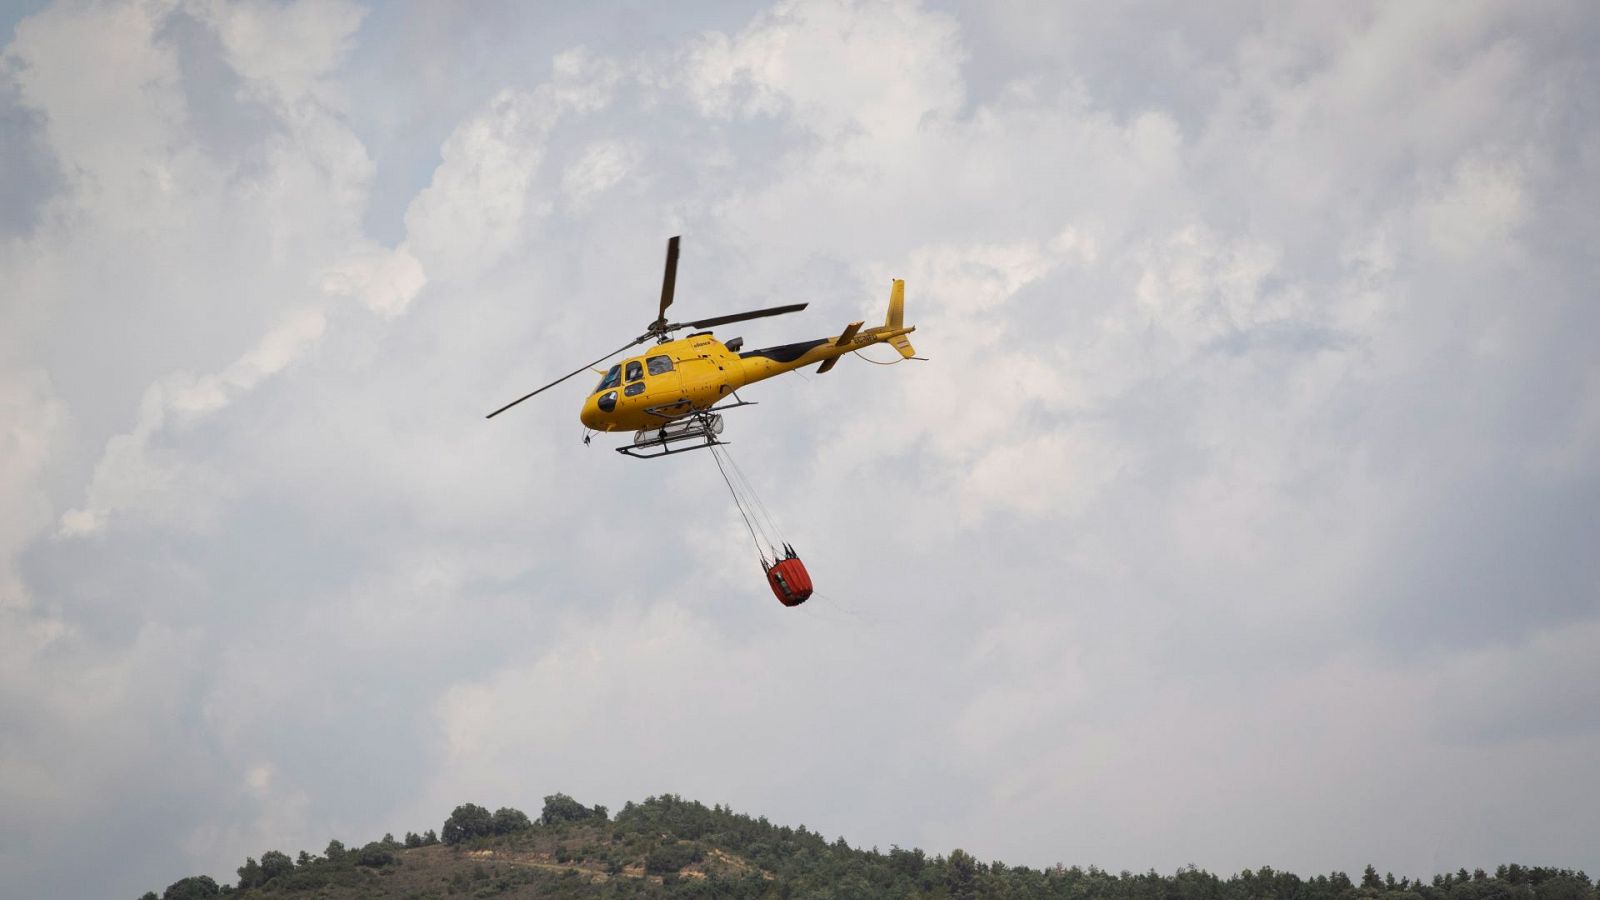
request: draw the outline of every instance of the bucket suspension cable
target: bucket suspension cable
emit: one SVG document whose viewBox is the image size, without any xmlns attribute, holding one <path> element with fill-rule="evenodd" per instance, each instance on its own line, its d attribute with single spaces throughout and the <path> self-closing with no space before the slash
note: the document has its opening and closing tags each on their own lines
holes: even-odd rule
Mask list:
<svg viewBox="0 0 1600 900">
<path fill-rule="evenodd" d="M 790 544 L 784 541 L 774 519 L 752 484 L 722 443 L 713 443 L 709 448 L 757 549 L 768 583 L 778 600 L 787 608 L 803 604 L 813 593 L 813 584 L 804 564 Z"/>
<path fill-rule="evenodd" d="M 748 477 L 731 454 L 727 454 L 727 459 L 736 479 L 742 486 L 743 493 L 753 504 L 758 524 L 764 535 L 768 537 L 770 545 L 788 550 L 788 545 L 778 527 L 775 519 Z M 774 548 L 774 557 L 778 553 Z"/>
<path fill-rule="evenodd" d="M 755 506 L 759 499 L 742 479 L 724 445 L 714 444 L 709 448 L 739 512 L 756 547 L 764 568 L 768 565 L 768 552 L 775 562 L 780 556 L 768 528 L 762 525 Z M 766 538 L 766 548 L 761 542 Z"/>
</svg>

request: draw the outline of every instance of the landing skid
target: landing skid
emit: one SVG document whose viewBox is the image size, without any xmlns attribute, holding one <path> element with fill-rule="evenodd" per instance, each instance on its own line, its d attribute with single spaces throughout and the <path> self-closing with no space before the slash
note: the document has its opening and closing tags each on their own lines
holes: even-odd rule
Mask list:
<svg viewBox="0 0 1600 900">
<path fill-rule="evenodd" d="M 756 405 L 754 401 L 744 401 L 734 393 L 733 401 L 684 415 L 681 411 L 675 414 L 671 410 L 682 410 L 684 406 L 677 404 L 651 409 L 646 411 L 665 420 L 661 426 L 636 432 L 631 444 L 615 448 L 618 453 L 635 458 L 647 459 L 681 453 L 727 443 L 718 437 L 723 429 L 721 412 L 746 405 Z"/>
<path fill-rule="evenodd" d="M 635 458 L 650 459 L 705 448 L 724 443 L 718 437 L 723 428 L 722 416 L 708 411 L 695 414 L 688 418 L 670 421 L 657 428 L 636 432 L 632 444 L 615 448 L 618 453 Z"/>
</svg>

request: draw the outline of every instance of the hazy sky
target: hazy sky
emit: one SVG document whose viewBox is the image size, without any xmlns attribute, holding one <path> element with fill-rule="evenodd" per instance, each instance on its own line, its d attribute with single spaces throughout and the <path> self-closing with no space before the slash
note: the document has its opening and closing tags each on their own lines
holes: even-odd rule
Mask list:
<svg viewBox="0 0 1600 900">
<path fill-rule="evenodd" d="M 1600 867 L 1600 97 L 1600 11 L 1591 3 L 748 3 L 676 4 L 147 2 L 7 6 L 0 57 L 0 882 L 20 896 L 128 897 L 198 872 L 229 880 L 244 857 L 436 827 L 462 801 L 534 810 L 554 790 L 608 805 L 670 791 L 871 844 L 966 850 L 1015 864 L 1358 872 L 1368 862 L 1406 876 L 1509 862 Z M 640 463 L 579 440 L 585 376 L 489 422 L 484 413 L 639 333 L 654 316 L 664 241 L 683 234 L 676 312 L 687 318 L 808 300 L 806 313 L 728 328 L 754 346 L 822 336 L 883 313 L 890 278 L 903 276 L 921 364 L 840 367 L 759 385 L 727 422 L 734 453 L 808 563 L 822 593 L 796 610 L 776 604 L 708 455 Z"/>
</svg>

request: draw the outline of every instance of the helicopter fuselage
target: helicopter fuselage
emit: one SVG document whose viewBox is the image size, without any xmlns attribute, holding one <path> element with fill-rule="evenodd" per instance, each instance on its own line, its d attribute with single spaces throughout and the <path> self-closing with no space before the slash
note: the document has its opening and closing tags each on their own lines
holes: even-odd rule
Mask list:
<svg viewBox="0 0 1600 900">
<path fill-rule="evenodd" d="M 883 325 L 862 329 L 863 321 L 852 322 L 837 336 L 741 352 L 741 340 L 719 341 L 709 329 L 715 326 L 797 312 L 809 304 L 797 303 L 681 322 L 670 322 L 666 314 L 674 299 L 680 238 L 674 235 L 668 243 L 658 315 L 642 335 L 611 352 L 486 414 L 490 419 L 618 355 L 655 338 L 656 347 L 611 366 L 583 404 L 578 417 L 587 428 L 603 432 L 636 431 L 634 447 L 673 452 L 668 445 L 703 438 L 702 446 L 711 446 L 720 430 L 720 410 L 746 403 L 734 395 L 732 404 L 723 402 L 745 385 L 817 363 L 819 374 L 828 372 L 843 355 L 877 343 L 888 343 L 904 358 L 918 358 L 906 335 L 916 329 L 903 325 L 904 281 L 892 280 L 887 314 Z M 669 339 L 670 334 L 689 328 L 703 329 L 682 338 Z M 619 452 L 645 457 L 656 455 L 617 448 Z"/>
<path fill-rule="evenodd" d="M 897 304 L 890 321 L 883 326 L 862 330 L 860 322 L 850 324 L 840 335 L 737 353 L 707 330 L 658 344 L 644 353 L 626 359 L 610 368 L 584 402 L 579 418 L 586 427 L 601 432 L 643 431 L 710 409 L 746 385 L 818 363 L 825 372 L 838 357 L 870 345 L 888 342 L 910 357 L 910 346 L 904 337 L 915 329 L 899 325 Z M 896 302 L 901 289 L 897 281 Z"/>
</svg>

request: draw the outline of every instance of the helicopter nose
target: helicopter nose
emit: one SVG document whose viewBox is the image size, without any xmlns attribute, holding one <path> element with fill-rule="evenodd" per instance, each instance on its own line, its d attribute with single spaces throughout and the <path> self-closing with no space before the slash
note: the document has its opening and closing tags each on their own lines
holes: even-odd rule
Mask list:
<svg viewBox="0 0 1600 900">
<path fill-rule="evenodd" d="M 598 397 L 592 397 L 585 404 L 580 414 L 580 420 L 588 428 L 599 431 L 608 431 L 606 419 L 608 414 L 614 410 L 616 405 L 616 392 L 612 391 Z"/>
</svg>

